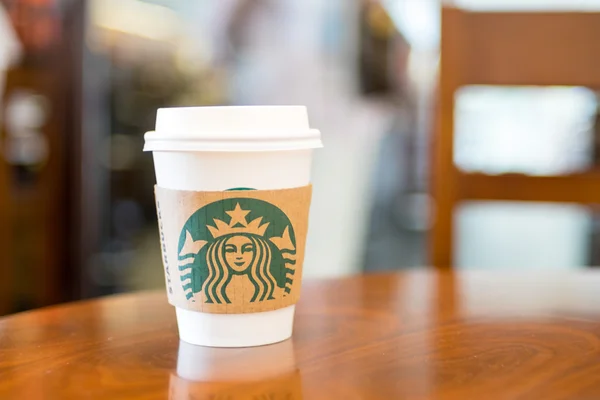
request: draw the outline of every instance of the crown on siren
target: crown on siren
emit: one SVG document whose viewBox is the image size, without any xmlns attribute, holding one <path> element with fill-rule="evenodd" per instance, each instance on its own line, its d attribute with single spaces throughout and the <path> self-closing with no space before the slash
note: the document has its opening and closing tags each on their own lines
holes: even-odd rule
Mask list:
<svg viewBox="0 0 600 400">
<path fill-rule="evenodd" d="M 241 208 L 239 203 L 237 203 L 233 211 L 225 211 L 231 218 L 229 224 L 219 219 L 215 218 L 213 219 L 215 226 L 207 225 L 207 228 L 215 239 L 221 236 L 238 233 L 248 233 L 263 236 L 269 224 L 268 222 L 261 225 L 262 217 L 259 217 L 248 223 L 246 218 L 250 211 L 251 210 L 244 210 Z"/>
</svg>

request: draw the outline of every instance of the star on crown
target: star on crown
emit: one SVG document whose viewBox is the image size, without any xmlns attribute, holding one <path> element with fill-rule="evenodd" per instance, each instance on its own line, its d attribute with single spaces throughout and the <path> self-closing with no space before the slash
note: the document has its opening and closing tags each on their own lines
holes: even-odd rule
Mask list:
<svg viewBox="0 0 600 400">
<path fill-rule="evenodd" d="M 225 211 L 231 218 L 229 224 L 228 224 L 221 220 L 216 218 L 213 219 L 215 226 L 206 225 L 214 239 L 228 234 L 239 233 L 249 233 L 263 236 L 269 224 L 268 222 L 261 225 L 262 217 L 257 218 L 248 223 L 246 218 L 250 211 L 251 210 L 243 210 L 238 202 L 233 211 Z"/>
</svg>

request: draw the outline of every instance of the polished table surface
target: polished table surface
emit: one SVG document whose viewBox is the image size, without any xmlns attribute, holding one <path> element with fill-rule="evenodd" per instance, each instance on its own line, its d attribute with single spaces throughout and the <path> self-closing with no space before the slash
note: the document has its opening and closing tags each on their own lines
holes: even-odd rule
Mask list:
<svg viewBox="0 0 600 400">
<path fill-rule="evenodd" d="M 498 273 L 494 272 L 437 272 L 425 269 L 393 274 L 374 274 L 343 279 L 307 282 L 298 306 L 293 339 L 275 345 L 243 349 L 212 349 L 179 343 L 174 312 L 163 293 L 139 293 L 68 304 L 0 318 L 0 399 L 210 399 L 214 400 L 253 399 L 258 400 L 301 399 L 600 399 L 600 273 L 592 269 L 573 272 Z"/>
</svg>

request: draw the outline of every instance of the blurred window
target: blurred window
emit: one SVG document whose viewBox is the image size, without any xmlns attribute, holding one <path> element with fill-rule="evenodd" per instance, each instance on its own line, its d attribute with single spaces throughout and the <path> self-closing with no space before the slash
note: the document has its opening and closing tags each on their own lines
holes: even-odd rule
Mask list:
<svg viewBox="0 0 600 400">
<path fill-rule="evenodd" d="M 579 171 L 587 168 L 591 165 L 593 156 L 593 129 L 597 106 L 595 93 L 588 89 L 577 87 L 508 87 L 471 86 L 460 89 L 456 95 L 455 122 L 455 162 L 461 170 L 494 174 L 505 173 L 524 173 L 534 175 L 555 175 Z"/>
<path fill-rule="evenodd" d="M 580 268 L 595 262 L 591 249 L 596 237 L 591 210 L 583 206 L 563 204 L 513 202 L 467 202 L 458 207 L 455 230 L 456 234 L 456 266 L 460 268 L 503 269 L 538 269 L 546 271 L 552 269 L 567 269 Z"/>
</svg>

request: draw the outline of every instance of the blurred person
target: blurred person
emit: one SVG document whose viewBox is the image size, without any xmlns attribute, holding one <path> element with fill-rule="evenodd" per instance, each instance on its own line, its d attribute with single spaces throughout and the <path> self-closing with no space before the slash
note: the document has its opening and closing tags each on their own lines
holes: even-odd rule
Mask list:
<svg viewBox="0 0 600 400">
<path fill-rule="evenodd" d="M 224 51 L 220 56 L 226 61 L 230 83 L 231 103 L 247 105 L 268 104 L 301 104 L 307 106 L 311 122 L 320 127 L 326 148 L 315 155 L 313 178 L 314 192 L 310 223 L 313 234 L 307 244 L 305 273 L 311 276 L 340 276 L 362 271 L 366 232 L 370 205 L 375 194 L 371 192 L 371 179 L 378 147 L 383 136 L 392 124 L 395 112 L 393 100 L 383 97 L 364 97 L 359 89 L 357 61 L 359 50 L 359 14 L 361 2 L 341 0 L 326 1 L 312 0 L 300 2 L 293 0 L 240 0 L 225 2 L 219 11 L 227 13 L 220 30 Z"/>
</svg>

